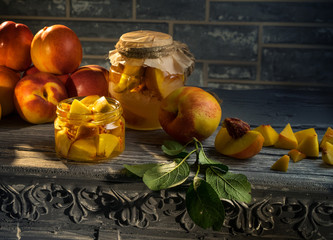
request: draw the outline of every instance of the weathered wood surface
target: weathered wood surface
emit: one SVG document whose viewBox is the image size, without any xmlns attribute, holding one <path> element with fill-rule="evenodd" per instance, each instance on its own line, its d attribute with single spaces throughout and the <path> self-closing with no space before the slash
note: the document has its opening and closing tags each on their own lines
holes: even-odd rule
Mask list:
<svg viewBox="0 0 333 240">
<path fill-rule="evenodd" d="M 170 139 L 162 130 L 148 131 L 126 130 L 126 148 L 123 154 L 107 163 L 95 164 L 72 164 L 59 160 L 54 151 L 54 139 L 53 124 L 32 125 L 25 122 L 15 115 L 4 118 L 0 122 L 0 192 L 1 219 L 0 238 L 2 230 L 12 237 L 3 239 L 16 239 L 17 235 L 33 236 L 35 231 L 45 232 L 45 239 L 52 238 L 50 228 L 42 228 L 53 225 L 58 227 L 53 233 L 63 234 L 63 239 L 142 239 L 138 235 L 151 239 L 160 239 L 158 235 L 168 231 L 170 239 L 196 239 L 200 237 L 207 239 L 220 239 L 224 236 L 229 236 L 228 231 L 238 235 L 235 239 L 247 239 L 258 235 L 276 237 L 317 239 L 322 235 L 324 239 L 333 238 L 328 228 L 333 225 L 333 204 L 331 199 L 333 195 L 333 168 L 323 163 L 320 156 L 316 159 L 305 159 L 297 163 L 290 162 L 288 172 L 284 173 L 271 171 L 270 166 L 280 157 L 289 151 L 265 146 L 259 154 L 248 160 L 238 160 L 223 156 L 215 151 L 213 143 L 217 132 L 203 142 L 208 156 L 229 166 L 231 171 L 246 174 L 253 187 L 253 205 L 243 206 L 249 212 L 256 205 L 269 204 L 283 209 L 304 206 L 309 212 L 315 206 L 322 206 L 322 209 L 314 209 L 324 212 L 322 220 L 316 215 L 307 213 L 301 218 L 294 221 L 290 231 L 285 230 L 285 226 L 279 227 L 278 221 L 283 222 L 283 216 L 278 216 L 269 228 L 262 223 L 256 230 L 251 222 L 243 222 L 239 228 L 227 226 L 227 232 L 216 233 L 196 228 L 169 224 L 170 220 L 159 214 L 159 224 L 148 227 L 140 225 L 139 221 L 132 217 L 133 223 L 124 217 L 127 223 L 120 224 L 118 217 L 106 218 L 116 220 L 105 223 L 103 219 L 106 210 L 99 205 L 83 205 L 81 193 L 94 195 L 96 199 L 105 200 L 116 192 L 120 195 L 125 194 L 123 198 L 137 198 L 141 194 L 148 195 L 152 193 L 138 180 L 124 175 L 123 164 L 132 164 L 167 161 L 161 150 L 161 145 L 165 139 Z M 291 90 L 287 89 L 260 89 L 256 90 L 213 90 L 223 101 L 222 105 L 223 117 L 238 117 L 249 123 L 253 127 L 263 124 L 271 124 L 277 131 L 281 130 L 289 122 L 295 132 L 312 126 L 316 129 L 320 140 L 328 126 L 333 127 L 333 100 L 332 89 Z M 67 189 L 64 194 L 73 194 L 77 200 L 78 205 L 73 214 L 64 206 L 65 211 L 57 212 L 53 209 L 54 199 L 39 204 L 48 212 L 38 211 L 38 206 L 30 209 L 31 203 L 15 208 L 14 205 L 20 205 L 17 196 L 24 202 L 25 194 L 47 192 L 55 195 L 54 184 L 63 189 Z M 311 234 L 307 235 L 295 227 L 295 222 L 308 220 L 316 223 L 309 226 Z M 178 196 L 176 191 L 171 191 L 170 196 Z M 160 192 L 158 199 L 167 199 Z M 267 216 L 265 220 L 270 221 L 274 216 Z M 187 220 L 179 224 L 191 225 Z M 260 214 L 256 212 L 253 217 L 257 219 Z M 180 195 L 185 194 L 180 187 Z M 141 233 L 141 227 L 147 231 Z M 77 228 L 76 234 L 71 229 Z M 121 202 L 132 202 L 127 199 Z M 107 238 L 110 233 L 113 237 Z M 33 211 L 37 216 L 29 212 Z"/>
</svg>

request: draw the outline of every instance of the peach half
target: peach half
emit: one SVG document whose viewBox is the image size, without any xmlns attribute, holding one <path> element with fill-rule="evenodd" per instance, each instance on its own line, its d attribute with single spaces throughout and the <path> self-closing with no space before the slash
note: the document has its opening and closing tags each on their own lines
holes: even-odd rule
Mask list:
<svg viewBox="0 0 333 240">
<path fill-rule="evenodd" d="M 245 131 L 239 135 L 241 136 L 236 136 L 232 133 L 230 127 L 223 127 L 219 131 L 216 136 L 215 141 L 215 147 L 217 151 L 224 155 L 239 159 L 247 159 L 252 157 L 260 152 L 263 146 L 264 141 L 264 137 L 262 136 L 260 132 L 251 130 L 243 130 Z M 227 119 L 223 121 L 225 122 Z"/>
</svg>

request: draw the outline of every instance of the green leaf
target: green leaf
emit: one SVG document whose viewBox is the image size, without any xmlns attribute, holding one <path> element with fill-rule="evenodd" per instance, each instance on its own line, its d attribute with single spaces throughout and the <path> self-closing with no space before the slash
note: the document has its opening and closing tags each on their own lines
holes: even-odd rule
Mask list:
<svg viewBox="0 0 333 240">
<path fill-rule="evenodd" d="M 222 174 L 224 174 L 228 172 L 228 166 L 221 164 L 206 164 L 201 166 L 205 167 L 203 168 L 205 169 L 210 168 L 214 171 L 218 171 Z"/>
<path fill-rule="evenodd" d="M 161 165 L 160 163 L 149 163 L 147 164 L 131 165 L 125 164 L 124 166 L 127 170 L 136 175 L 139 177 L 143 177 L 144 173 L 148 170 L 156 166 Z"/>
<path fill-rule="evenodd" d="M 156 166 L 146 171 L 143 176 L 143 182 L 152 190 L 158 190 L 170 188 L 174 187 L 183 183 L 188 177 L 190 173 L 190 169 L 188 163 L 185 161 L 181 161 L 181 159 L 176 159 L 171 163 Z"/>
<path fill-rule="evenodd" d="M 212 187 L 216 192 L 220 198 L 235 200 L 243 202 L 250 203 L 251 201 L 251 185 L 248 181 L 246 176 L 242 174 L 234 174 L 230 172 L 224 173 L 224 174 L 219 171 L 213 168 L 208 168 L 206 171 L 206 180 Z"/>
<path fill-rule="evenodd" d="M 186 194 L 186 207 L 189 214 L 194 223 L 201 227 L 205 229 L 212 227 L 216 231 L 221 229 L 224 221 L 225 213 L 223 205 L 219 197 L 215 191 L 207 182 L 202 179 L 195 177 L 193 182 L 190 186 Z"/>
<path fill-rule="evenodd" d="M 170 156 L 176 156 L 184 158 L 187 154 L 186 149 L 187 144 L 184 146 L 178 142 L 170 140 L 165 140 L 162 146 L 162 151 L 166 154 Z"/>
<path fill-rule="evenodd" d="M 206 155 L 203 149 L 201 148 L 198 155 L 199 161 L 199 163 L 206 167 L 210 165 L 211 165 L 211 167 L 218 169 L 223 173 L 229 172 L 228 171 L 228 166 L 224 165 L 219 162 L 209 159 Z"/>
</svg>

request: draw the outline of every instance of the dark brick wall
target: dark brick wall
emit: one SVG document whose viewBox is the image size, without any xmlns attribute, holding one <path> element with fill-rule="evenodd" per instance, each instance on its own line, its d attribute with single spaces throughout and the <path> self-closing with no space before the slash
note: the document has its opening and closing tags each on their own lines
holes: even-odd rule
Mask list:
<svg viewBox="0 0 333 240">
<path fill-rule="evenodd" d="M 99 64 L 109 69 L 109 64 L 106 58 L 109 50 L 113 49 L 120 35 L 126 32 L 141 29 L 154 30 L 169 33 L 177 40 L 187 44 L 196 57 L 196 67 L 194 72 L 188 80 L 188 85 L 219 87 L 241 86 L 244 84 L 261 85 L 333 86 L 333 1 L 327 0 L 293 0 L 287 1 L 259 0 L 255 1 L 241 0 L 94 0 L 28 0 L 24 1 L 16 0 L 0 0 L 0 21 L 11 20 L 27 24 L 34 33 L 43 27 L 55 24 L 63 24 L 73 29 L 81 40 L 84 53 L 84 58 L 82 64 Z"/>
</svg>

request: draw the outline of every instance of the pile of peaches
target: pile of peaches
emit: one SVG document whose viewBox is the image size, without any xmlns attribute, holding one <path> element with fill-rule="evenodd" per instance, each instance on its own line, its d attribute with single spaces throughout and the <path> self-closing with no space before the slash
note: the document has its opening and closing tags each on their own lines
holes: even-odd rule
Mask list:
<svg viewBox="0 0 333 240">
<path fill-rule="evenodd" d="M 82 59 L 82 47 L 78 36 L 69 28 L 63 25 L 55 25 L 43 28 L 34 35 L 28 27 L 28 26 L 10 21 L 5 21 L 0 26 L 0 118 L 10 114 L 15 111 L 25 120 L 31 123 L 37 124 L 55 121 L 56 113 L 56 106 L 60 101 L 69 97 L 93 95 L 95 94 L 103 96 L 108 94 L 108 78 L 109 72 L 104 68 L 97 65 L 92 65 L 80 66 Z"/>
</svg>

